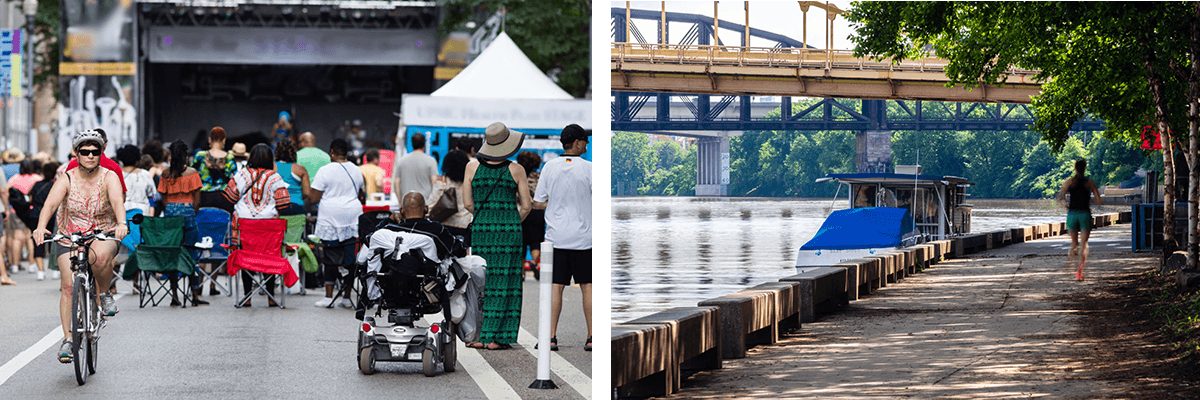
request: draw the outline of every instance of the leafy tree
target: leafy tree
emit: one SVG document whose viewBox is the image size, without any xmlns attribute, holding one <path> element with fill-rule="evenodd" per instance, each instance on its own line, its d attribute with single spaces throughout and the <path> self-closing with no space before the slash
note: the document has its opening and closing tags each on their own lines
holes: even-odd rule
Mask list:
<svg viewBox="0 0 1200 400">
<path fill-rule="evenodd" d="M 566 91 L 576 97 L 585 97 L 590 90 L 590 29 L 591 7 L 590 0 L 541 0 L 535 1 L 513 0 L 446 0 L 442 5 L 446 13 L 440 28 L 444 33 L 461 28 L 467 21 L 482 22 L 502 7 L 506 8 L 505 31 L 538 68 L 557 78 L 557 84 Z"/>
<path fill-rule="evenodd" d="M 961 148 L 966 164 L 963 176 L 976 183 L 970 190 L 973 197 L 980 198 L 1005 198 L 1016 197 L 1013 181 L 1024 164 L 1022 159 L 1028 150 L 1032 150 L 1038 141 L 1038 136 L 1030 132 L 1002 132 L 973 131 L 969 132 L 961 132 L 961 143 L 968 143 Z"/>
<path fill-rule="evenodd" d="M 649 166 L 654 162 L 646 159 L 651 155 L 648 136 L 642 133 L 620 132 L 614 132 L 611 145 L 612 194 L 617 194 L 617 185 L 621 182 L 630 182 L 636 187 L 641 186 L 643 181 L 648 175 Z"/>
<path fill-rule="evenodd" d="M 1088 112 L 1106 121 L 1109 137 L 1133 137 L 1143 125 L 1155 124 L 1164 135 L 1164 176 L 1174 176 L 1173 156 L 1175 147 L 1182 147 L 1171 128 L 1188 121 L 1188 163 L 1190 167 L 1188 262 L 1191 268 L 1196 268 L 1200 242 L 1197 232 L 1197 202 L 1200 198 L 1200 171 L 1196 167 L 1200 141 L 1196 133 L 1200 120 L 1200 66 L 1195 58 L 1200 52 L 1200 3 L 1178 2 L 855 2 L 846 17 L 855 27 L 856 54 L 901 59 L 923 57 L 928 50 L 950 61 L 945 71 L 952 84 L 976 85 L 1002 82 L 1012 67 L 1040 70 L 1034 81 L 1044 82 L 1042 94 L 1033 100 L 1038 120 L 1033 127 L 1056 153 L 1063 150 L 1069 139 L 1069 127 Z M 1164 259 L 1175 249 L 1173 207 L 1168 207 L 1164 229 Z M 1175 203 L 1173 181 L 1166 179 L 1167 203 Z"/>
<path fill-rule="evenodd" d="M 679 143 L 672 141 L 660 141 L 651 145 L 653 151 L 656 157 L 654 168 L 656 170 L 668 170 L 680 163 L 686 154 L 682 147 Z"/>
</svg>

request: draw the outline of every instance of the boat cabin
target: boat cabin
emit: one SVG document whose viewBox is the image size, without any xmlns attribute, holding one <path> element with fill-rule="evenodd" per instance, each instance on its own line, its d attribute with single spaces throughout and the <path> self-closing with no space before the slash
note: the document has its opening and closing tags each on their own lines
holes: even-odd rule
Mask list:
<svg viewBox="0 0 1200 400">
<path fill-rule="evenodd" d="M 828 174 L 818 181 L 833 180 L 849 186 L 849 203 L 851 208 L 868 207 L 891 207 L 908 209 L 913 217 L 915 230 L 931 240 L 939 240 L 958 235 L 970 233 L 970 220 L 972 205 L 966 203 L 966 188 L 974 184 L 964 178 L 952 176 L 920 175 L 920 166 L 898 166 L 895 173 Z"/>
</svg>

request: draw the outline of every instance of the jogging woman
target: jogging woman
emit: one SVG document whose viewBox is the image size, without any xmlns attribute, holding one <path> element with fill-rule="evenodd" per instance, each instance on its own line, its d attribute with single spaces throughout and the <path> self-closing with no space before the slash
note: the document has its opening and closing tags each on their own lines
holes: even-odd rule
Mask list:
<svg viewBox="0 0 1200 400">
<path fill-rule="evenodd" d="M 1056 198 L 1060 205 L 1066 205 L 1068 210 L 1066 224 L 1071 240 L 1071 245 L 1068 256 L 1069 263 L 1074 263 L 1076 254 L 1081 255 L 1081 260 L 1078 266 L 1075 277 L 1080 281 L 1084 280 L 1083 270 L 1086 262 L 1088 251 L 1087 242 L 1089 237 L 1092 221 L 1090 208 L 1091 204 L 1101 205 L 1101 197 L 1095 182 L 1084 175 L 1086 168 L 1086 160 L 1080 159 L 1075 162 L 1075 175 L 1065 181 Z M 1070 196 L 1069 202 L 1065 197 L 1069 192 Z"/>
<path fill-rule="evenodd" d="M 100 157 L 107 140 L 96 130 L 86 130 L 76 135 L 71 146 L 79 162 L 79 167 L 65 171 L 55 182 L 40 214 L 37 228 L 32 234 L 38 246 L 42 244 L 45 235 L 52 234 L 45 228 L 52 213 L 57 212 L 57 231 L 67 233 L 90 231 L 96 229 L 103 231 L 114 231 L 117 239 L 123 239 L 129 231 L 124 219 L 123 188 L 116 172 L 100 167 Z M 64 336 L 58 358 L 60 362 L 67 363 L 72 361 L 70 336 L 67 332 L 70 322 L 73 275 L 65 270 L 61 275 L 60 314 Z M 111 260 L 117 254 L 119 242 L 95 240 L 89 244 L 90 260 Z M 93 271 L 101 288 L 107 288 L 114 277 L 111 263 L 95 263 Z M 118 312 L 112 294 L 102 289 L 98 299 L 105 315 L 112 316 Z M 74 250 L 69 243 L 61 243 L 56 255 L 59 266 L 70 266 L 70 253 Z"/>
</svg>

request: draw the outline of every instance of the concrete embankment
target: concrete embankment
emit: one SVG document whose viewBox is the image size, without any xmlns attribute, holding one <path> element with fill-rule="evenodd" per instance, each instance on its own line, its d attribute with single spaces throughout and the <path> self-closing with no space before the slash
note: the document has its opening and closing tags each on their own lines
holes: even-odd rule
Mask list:
<svg viewBox="0 0 1200 400">
<path fill-rule="evenodd" d="M 1089 384 L 1063 380 L 1044 386 L 1038 372 L 1064 373 L 1071 361 L 1046 358 L 1041 345 L 1058 344 L 1071 329 L 1066 322 L 1071 316 L 1046 298 L 1072 290 L 1085 290 L 1089 282 L 1076 282 L 1065 261 L 1066 231 L 1064 224 L 1056 223 L 986 233 L 929 243 L 886 254 L 813 269 L 763 285 L 699 303 L 697 307 L 675 308 L 612 327 L 612 386 L 617 397 L 663 396 L 678 393 L 683 397 L 720 398 L 951 396 L 976 397 L 1086 393 Z M 1127 213 L 1095 216 L 1089 278 L 1146 262 L 1148 256 L 1129 254 L 1129 226 L 1110 226 L 1130 219 Z"/>
</svg>

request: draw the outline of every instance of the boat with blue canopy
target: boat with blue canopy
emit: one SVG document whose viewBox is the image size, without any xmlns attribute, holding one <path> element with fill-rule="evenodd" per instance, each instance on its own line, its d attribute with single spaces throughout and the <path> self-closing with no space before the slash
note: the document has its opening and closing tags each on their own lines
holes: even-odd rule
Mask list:
<svg viewBox="0 0 1200 400">
<path fill-rule="evenodd" d="M 952 176 L 921 175 L 919 166 L 896 166 L 896 173 L 828 174 L 817 182 L 832 180 L 848 186 L 849 208 L 832 212 L 826 219 L 815 236 L 798 250 L 796 266 L 802 273 L 807 268 L 826 266 L 849 260 L 886 252 L 931 240 L 941 240 L 970 232 L 971 205 L 966 203 L 966 188 L 974 184 L 964 178 Z"/>
</svg>

